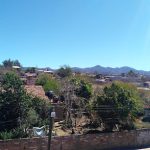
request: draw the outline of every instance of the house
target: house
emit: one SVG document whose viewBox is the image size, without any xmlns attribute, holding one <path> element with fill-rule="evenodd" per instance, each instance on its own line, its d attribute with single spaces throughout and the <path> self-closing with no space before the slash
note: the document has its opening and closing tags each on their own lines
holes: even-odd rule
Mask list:
<svg viewBox="0 0 150 150">
<path fill-rule="evenodd" d="M 54 73 L 54 71 L 46 69 L 47 70 L 43 69 L 37 70 L 38 72 L 39 73 L 45 73 L 53 75 Z"/>
<path fill-rule="evenodd" d="M 45 70 L 44 73 L 51 74 L 52 74 L 53 76 L 54 72 L 49 70 Z"/>
<path fill-rule="evenodd" d="M 37 74 L 35 73 L 25 73 L 24 77 L 26 80 L 26 85 L 34 85 L 36 80 Z"/>
<path fill-rule="evenodd" d="M 17 70 L 21 68 L 20 66 L 12 66 L 12 68 Z"/>
<path fill-rule="evenodd" d="M 101 84 L 106 84 L 108 82 L 104 79 L 96 79 L 95 82 Z"/>
</svg>

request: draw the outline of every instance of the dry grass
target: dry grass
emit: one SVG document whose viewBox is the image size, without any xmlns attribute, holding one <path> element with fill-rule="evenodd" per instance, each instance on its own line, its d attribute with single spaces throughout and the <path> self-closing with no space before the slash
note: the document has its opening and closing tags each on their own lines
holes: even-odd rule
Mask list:
<svg viewBox="0 0 150 150">
<path fill-rule="evenodd" d="M 150 128 L 150 123 L 146 122 L 142 122 L 141 120 L 137 120 L 135 123 L 136 128 L 139 129 L 146 128 Z"/>
<path fill-rule="evenodd" d="M 70 132 L 66 130 L 65 131 L 62 129 L 62 125 L 57 122 L 54 124 L 54 130 L 57 136 L 65 136 L 70 135 Z"/>
</svg>

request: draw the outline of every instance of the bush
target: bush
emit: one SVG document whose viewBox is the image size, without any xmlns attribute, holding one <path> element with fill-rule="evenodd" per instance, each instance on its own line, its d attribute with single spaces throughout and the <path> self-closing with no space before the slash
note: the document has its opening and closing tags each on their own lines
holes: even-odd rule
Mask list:
<svg viewBox="0 0 150 150">
<path fill-rule="evenodd" d="M 0 132 L 0 139 L 3 140 L 12 139 L 13 138 L 13 134 L 10 130 L 9 132 L 7 131 L 2 131 L 4 132 Z"/>
<path fill-rule="evenodd" d="M 59 82 L 50 75 L 46 74 L 42 74 L 40 75 L 39 75 L 38 79 L 36 81 L 36 85 L 40 85 L 43 86 L 45 92 L 52 91 L 53 91 L 57 94 L 58 94 L 60 89 L 60 85 Z"/>
<path fill-rule="evenodd" d="M 28 113 L 28 115 L 27 119 L 29 127 L 37 126 L 38 124 L 39 116 L 37 112 L 35 111 L 36 110 L 31 108 Z"/>
<path fill-rule="evenodd" d="M 6 130 L 8 131 L 16 128 L 19 127 L 19 118 L 21 119 L 21 123 L 25 121 L 27 117 L 27 113 L 29 109 L 29 106 L 31 101 L 31 97 L 27 95 L 26 91 L 24 90 L 23 85 L 20 79 L 16 74 L 12 73 L 5 73 L 7 74 L 3 75 L 0 87 L 0 122 L 10 122 L 8 123 L 0 126 L 0 131 L 2 131 L 2 132 Z"/>
<path fill-rule="evenodd" d="M 57 75 L 61 77 L 61 78 L 70 77 L 72 75 L 72 71 L 70 67 L 68 66 L 65 66 L 61 67 L 61 68 L 57 70 Z"/>
<path fill-rule="evenodd" d="M 72 78 L 71 81 L 71 83 L 73 83 L 75 90 L 75 94 L 79 97 L 81 97 L 87 99 L 91 98 L 93 89 L 92 90 L 92 85 L 86 81 L 83 80 L 79 78 Z"/>
<path fill-rule="evenodd" d="M 20 128 L 17 128 L 11 131 L 6 131 L 0 132 L 0 139 L 3 140 L 11 139 L 24 138 L 28 137 L 27 132 L 26 134 L 24 130 Z"/>
<path fill-rule="evenodd" d="M 0 139 L 22 138 L 27 137 L 27 135 L 24 130 L 25 129 L 29 127 L 31 127 L 35 125 L 39 126 L 47 124 L 48 120 L 49 103 L 48 103 L 44 100 L 37 97 L 34 97 L 26 93 L 26 92 L 20 79 L 16 74 L 12 73 L 8 73 L 2 76 L 2 80 L 0 86 L 0 122 L 3 122 L 0 126 Z"/>
<path fill-rule="evenodd" d="M 13 138 L 12 136 L 13 139 L 22 138 L 27 138 L 28 136 L 28 134 L 21 128 L 18 128 L 14 129 L 12 133 L 13 133 Z"/>
<path fill-rule="evenodd" d="M 55 91 L 53 92 L 57 94 L 59 93 L 59 85 L 57 81 L 53 79 L 52 79 L 50 80 L 49 80 L 45 83 L 43 87 L 45 92 L 51 91 Z"/>
<path fill-rule="evenodd" d="M 106 127 L 106 130 L 113 130 L 116 124 L 119 124 L 120 129 L 134 129 L 133 123 L 135 119 L 139 117 L 140 112 L 142 112 L 143 104 L 136 87 L 130 84 L 120 82 L 116 82 L 104 88 L 103 93 L 97 97 L 97 99 L 93 104 L 94 108 L 95 106 L 99 108 L 106 106 L 105 110 L 98 112 L 98 114 L 100 118 L 104 123 Z M 106 121 L 109 120 L 111 121 Z"/>
<path fill-rule="evenodd" d="M 35 97 L 32 99 L 32 103 L 31 107 L 34 111 L 33 113 L 33 111 L 29 113 L 32 113 L 33 116 L 31 117 L 34 117 L 35 120 L 37 116 L 38 118 L 36 125 L 39 126 L 46 124 L 48 124 L 48 118 L 49 110 L 51 106 L 51 104 L 46 102 L 46 101 L 41 99 L 37 97 Z"/>
</svg>

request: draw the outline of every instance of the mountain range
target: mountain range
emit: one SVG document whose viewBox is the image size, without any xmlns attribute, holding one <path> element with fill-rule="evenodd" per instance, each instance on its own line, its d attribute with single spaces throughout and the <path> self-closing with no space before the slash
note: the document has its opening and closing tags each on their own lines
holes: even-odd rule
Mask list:
<svg viewBox="0 0 150 150">
<path fill-rule="evenodd" d="M 81 68 L 77 67 L 73 67 L 71 68 L 73 72 L 88 73 L 94 73 L 111 75 L 119 75 L 123 73 L 127 73 L 132 70 L 133 72 L 137 74 L 150 76 L 150 71 L 138 70 L 137 69 L 126 66 L 122 67 L 118 67 L 114 68 L 110 67 L 105 67 L 98 65 L 97 65 L 93 67 Z M 53 69 L 49 67 L 45 67 L 47 68 L 37 68 L 40 69 L 52 71 L 56 71 L 58 69 Z M 28 67 L 24 67 L 25 70 Z"/>
<path fill-rule="evenodd" d="M 83 68 L 74 67 L 71 69 L 75 72 L 88 73 L 95 73 L 104 74 L 108 74 L 113 75 L 111 74 L 115 75 L 113 74 L 117 75 L 115 74 L 127 73 L 132 70 L 134 72 L 138 74 L 145 75 L 150 75 L 150 71 L 138 70 L 135 69 L 127 66 L 114 68 L 110 67 L 103 67 L 99 65 L 93 67 Z"/>
</svg>

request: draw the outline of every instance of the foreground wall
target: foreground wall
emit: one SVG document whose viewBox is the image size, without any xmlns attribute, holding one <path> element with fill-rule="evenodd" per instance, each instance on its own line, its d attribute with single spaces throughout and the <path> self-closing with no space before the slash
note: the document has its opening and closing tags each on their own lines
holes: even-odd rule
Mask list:
<svg viewBox="0 0 150 150">
<path fill-rule="evenodd" d="M 52 140 L 52 146 L 51 150 L 80 150 L 78 149 L 85 150 L 100 150 L 116 148 L 129 147 L 135 147 L 150 146 L 150 129 L 142 129 L 144 130 L 128 131 L 124 132 L 106 133 L 97 134 L 81 135 L 77 135 L 62 137 L 53 137 Z M 46 137 L 44 138 L 40 138 L 24 139 L 10 140 L 4 141 L 0 141 L 0 150 L 47 150 L 47 144 L 48 138 Z"/>
</svg>

